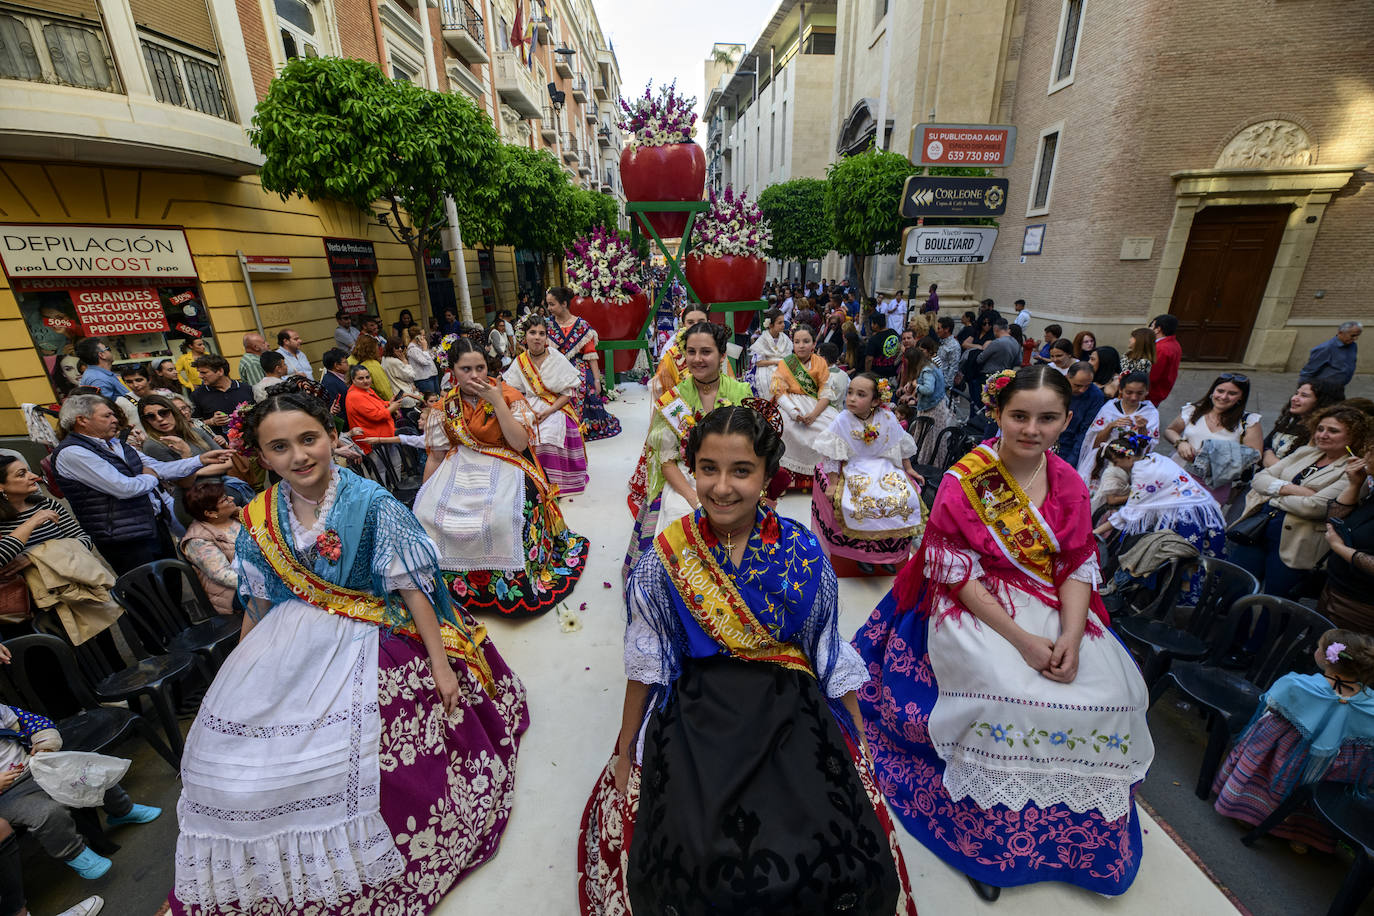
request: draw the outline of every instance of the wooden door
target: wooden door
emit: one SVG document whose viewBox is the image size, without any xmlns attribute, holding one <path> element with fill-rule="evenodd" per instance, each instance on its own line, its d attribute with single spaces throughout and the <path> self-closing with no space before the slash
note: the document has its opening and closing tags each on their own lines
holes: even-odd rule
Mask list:
<svg viewBox="0 0 1374 916">
<path fill-rule="evenodd" d="M 1291 208 L 1287 206 L 1219 206 L 1202 209 L 1194 218 L 1169 311 L 1179 319 L 1178 338 L 1186 361 L 1239 362 L 1243 357 Z"/>
</svg>

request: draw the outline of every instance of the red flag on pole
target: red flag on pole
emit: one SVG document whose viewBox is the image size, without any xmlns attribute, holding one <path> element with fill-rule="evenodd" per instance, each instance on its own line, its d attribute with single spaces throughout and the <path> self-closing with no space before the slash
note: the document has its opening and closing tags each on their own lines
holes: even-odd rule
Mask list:
<svg viewBox="0 0 1374 916">
<path fill-rule="evenodd" d="M 520 51 L 526 40 L 524 22 L 523 0 L 517 0 L 516 10 L 510 37 L 510 43 L 515 50 Z"/>
</svg>

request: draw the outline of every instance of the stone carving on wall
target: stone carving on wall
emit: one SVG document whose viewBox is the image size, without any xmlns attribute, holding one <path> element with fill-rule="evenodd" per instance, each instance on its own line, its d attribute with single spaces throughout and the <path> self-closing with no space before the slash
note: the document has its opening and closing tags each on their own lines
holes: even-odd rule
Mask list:
<svg viewBox="0 0 1374 916">
<path fill-rule="evenodd" d="M 1268 119 L 1245 127 L 1232 138 L 1222 152 L 1216 164 L 1216 168 L 1270 168 L 1313 165 L 1316 160 L 1316 148 L 1306 130 L 1295 122 L 1279 119 Z"/>
</svg>

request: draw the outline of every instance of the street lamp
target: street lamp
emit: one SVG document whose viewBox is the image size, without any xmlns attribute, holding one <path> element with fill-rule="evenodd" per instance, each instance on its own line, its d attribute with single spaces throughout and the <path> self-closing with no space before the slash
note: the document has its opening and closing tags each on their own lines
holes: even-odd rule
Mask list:
<svg viewBox="0 0 1374 916">
<path fill-rule="evenodd" d="M 560 111 L 564 107 L 566 96 L 565 92 L 557 89 L 554 82 L 547 83 L 547 89 L 554 111 Z"/>
</svg>

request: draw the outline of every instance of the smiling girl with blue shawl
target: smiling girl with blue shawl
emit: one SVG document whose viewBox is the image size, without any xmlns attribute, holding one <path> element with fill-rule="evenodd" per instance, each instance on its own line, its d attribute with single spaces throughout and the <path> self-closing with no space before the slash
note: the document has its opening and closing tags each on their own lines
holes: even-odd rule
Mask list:
<svg viewBox="0 0 1374 916">
<path fill-rule="evenodd" d="M 279 914 L 428 913 L 462 876 L 494 855 L 510 811 L 516 749 L 529 720 L 522 686 L 478 627 L 453 606 L 440 585 L 436 548 L 409 510 L 377 484 L 333 465 L 334 423 L 313 381 L 291 379 L 247 415 L 240 440 L 283 480 L 246 506 L 234 563 L 248 608 L 241 641 L 214 679 L 187 738 L 183 759 L 173 914 Z"/>
</svg>

